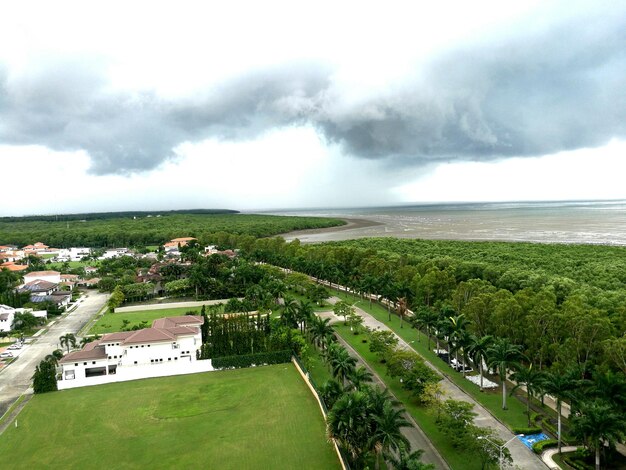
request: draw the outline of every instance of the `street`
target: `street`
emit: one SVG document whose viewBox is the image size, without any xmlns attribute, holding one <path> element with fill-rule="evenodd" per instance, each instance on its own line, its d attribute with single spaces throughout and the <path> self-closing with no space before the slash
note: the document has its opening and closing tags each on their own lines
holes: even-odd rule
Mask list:
<svg viewBox="0 0 626 470">
<path fill-rule="evenodd" d="M 89 291 L 75 311 L 59 319 L 43 334 L 35 338 L 30 339 L 15 361 L 0 371 L 0 417 L 4 414 L 10 405 L 31 386 L 32 378 L 36 367 L 44 357 L 56 349 L 60 348 L 59 337 L 67 333 L 77 334 L 80 330 L 102 307 L 107 301 L 109 294 L 101 293 L 94 291 Z"/>
</svg>

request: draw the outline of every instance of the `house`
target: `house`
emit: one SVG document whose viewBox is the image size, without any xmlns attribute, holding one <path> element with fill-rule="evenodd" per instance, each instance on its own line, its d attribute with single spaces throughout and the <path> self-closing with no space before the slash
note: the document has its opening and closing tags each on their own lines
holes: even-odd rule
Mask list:
<svg viewBox="0 0 626 470">
<path fill-rule="evenodd" d="M 70 303 L 71 299 L 71 294 L 67 292 L 59 291 L 55 291 L 48 295 L 31 295 L 30 301 L 33 303 L 39 303 L 50 302 L 54 304 L 60 308 L 66 307 Z"/>
<path fill-rule="evenodd" d="M 79 276 L 78 275 L 68 274 L 61 274 L 61 281 L 60 285 L 69 287 L 71 291 L 72 290 L 73 290 L 75 285 L 77 284 L 79 280 Z"/>
<path fill-rule="evenodd" d="M 61 281 L 61 273 L 56 271 L 36 271 L 29 273 L 23 275 L 25 285 L 26 284 L 35 280 L 41 280 L 50 282 L 58 285 Z"/>
<path fill-rule="evenodd" d="M 19 292 L 30 292 L 31 298 L 35 296 L 48 296 L 57 290 L 59 285 L 51 282 L 39 279 L 36 279 L 25 284 L 18 289 Z"/>
<path fill-rule="evenodd" d="M 89 288 L 97 287 L 97 286 L 101 279 L 96 277 L 97 278 L 92 278 L 80 281 L 79 280 L 79 285 L 82 285 Z"/>
<path fill-rule="evenodd" d="M 60 360 L 61 376 L 59 383 L 74 380 L 81 382 L 78 386 L 89 385 L 89 379 L 104 376 L 124 374 L 124 380 L 132 380 L 144 377 L 146 372 L 155 371 L 168 371 L 185 370 L 186 366 L 197 362 L 196 353 L 202 346 L 200 327 L 204 321 L 202 317 L 188 315 L 184 316 L 156 319 L 150 328 L 106 334 L 100 339 L 87 344 L 82 350 L 69 353 Z M 69 388 L 73 385 L 66 385 L 59 388 Z"/>
<path fill-rule="evenodd" d="M 131 254 L 129 249 L 127 248 L 117 248 L 113 249 L 110 249 L 104 252 L 104 254 L 98 259 L 108 259 L 129 255 Z"/>
<path fill-rule="evenodd" d="M 48 250 L 49 246 L 46 245 L 40 242 L 36 242 L 35 244 L 31 245 L 24 246 L 22 249 L 26 252 L 36 253 L 43 252 Z"/>
<path fill-rule="evenodd" d="M 13 272 L 18 272 L 23 271 L 28 269 L 28 266 L 24 265 L 17 265 L 13 262 L 5 262 L 1 264 L 0 265 L 0 269 L 6 269 Z"/>
<path fill-rule="evenodd" d="M 171 239 L 170 243 L 173 243 L 182 247 L 185 246 L 192 241 L 197 239 L 193 237 L 183 237 L 179 238 Z"/>
<path fill-rule="evenodd" d="M 98 270 L 98 268 L 96 267 L 88 266 L 84 268 L 85 274 L 87 275 L 96 273 Z"/>
<path fill-rule="evenodd" d="M 9 306 L 3 305 L 0 304 L 0 332 L 7 332 L 11 331 L 13 322 L 14 316 L 16 312 L 15 309 Z"/>
<path fill-rule="evenodd" d="M 91 255 L 91 248 L 81 247 L 77 248 L 73 246 L 72 248 L 59 250 L 57 258 L 58 261 L 81 261 L 85 257 Z"/>
</svg>

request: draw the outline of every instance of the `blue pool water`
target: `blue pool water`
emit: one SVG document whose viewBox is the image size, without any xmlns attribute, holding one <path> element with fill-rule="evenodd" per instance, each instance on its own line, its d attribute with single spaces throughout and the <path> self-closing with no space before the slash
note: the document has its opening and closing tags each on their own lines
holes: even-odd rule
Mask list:
<svg viewBox="0 0 626 470">
<path fill-rule="evenodd" d="M 522 442 L 527 447 L 532 450 L 532 446 L 537 442 L 544 441 L 542 440 L 547 440 L 549 437 L 543 433 L 539 433 L 539 434 L 528 435 L 522 436 L 518 436 L 518 437 Z"/>
</svg>

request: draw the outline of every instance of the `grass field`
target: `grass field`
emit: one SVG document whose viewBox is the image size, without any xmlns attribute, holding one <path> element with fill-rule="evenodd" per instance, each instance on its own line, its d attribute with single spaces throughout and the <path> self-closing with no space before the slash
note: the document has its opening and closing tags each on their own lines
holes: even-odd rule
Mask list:
<svg viewBox="0 0 626 470">
<path fill-rule="evenodd" d="M 123 320 L 128 320 L 131 327 L 138 324 L 143 321 L 147 321 L 150 327 L 153 320 L 160 318 L 174 316 L 182 316 L 193 310 L 194 314 L 200 314 L 201 307 L 184 307 L 178 308 L 155 310 L 144 310 L 136 312 L 116 313 L 107 313 L 97 320 L 95 325 L 90 329 L 89 334 L 101 334 L 105 333 L 118 332 L 122 330 Z"/>
<path fill-rule="evenodd" d="M 125 469 L 146 468 L 182 469 L 195 468 L 236 469 L 340 469 L 338 458 L 326 439 L 324 421 L 316 401 L 292 364 L 280 365 L 128 382 L 36 395 L 20 414 L 18 427 L 10 426 L 0 438 L 0 454 L 7 468 L 19 469 L 46 468 L 121 468 Z"/>
</svg>

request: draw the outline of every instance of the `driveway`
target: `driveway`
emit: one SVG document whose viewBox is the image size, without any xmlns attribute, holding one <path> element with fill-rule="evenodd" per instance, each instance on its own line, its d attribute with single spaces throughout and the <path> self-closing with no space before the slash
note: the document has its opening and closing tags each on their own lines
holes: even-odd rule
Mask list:
<svg viewBox="0 0 626 470">
<path fill-rule="evenodd" d="M 50 354 L 54 350 L 60 348 L 59 337 L 67 333 L 75 334 L 93 317 L 99 312 L 108 299 L 109 295 L 93 291 L 89 291 L 77 308 L 72 312 L 63 316 L 52 323 L 44 333 L 36 337 L 29 339 L 21 351 L 19 357 L 12 363 L 0 371 L 0 416 L 2 416 L 14 401 L 31 387 L 32 377 L 36 367 L 46 355 Z"/>
</svg>

